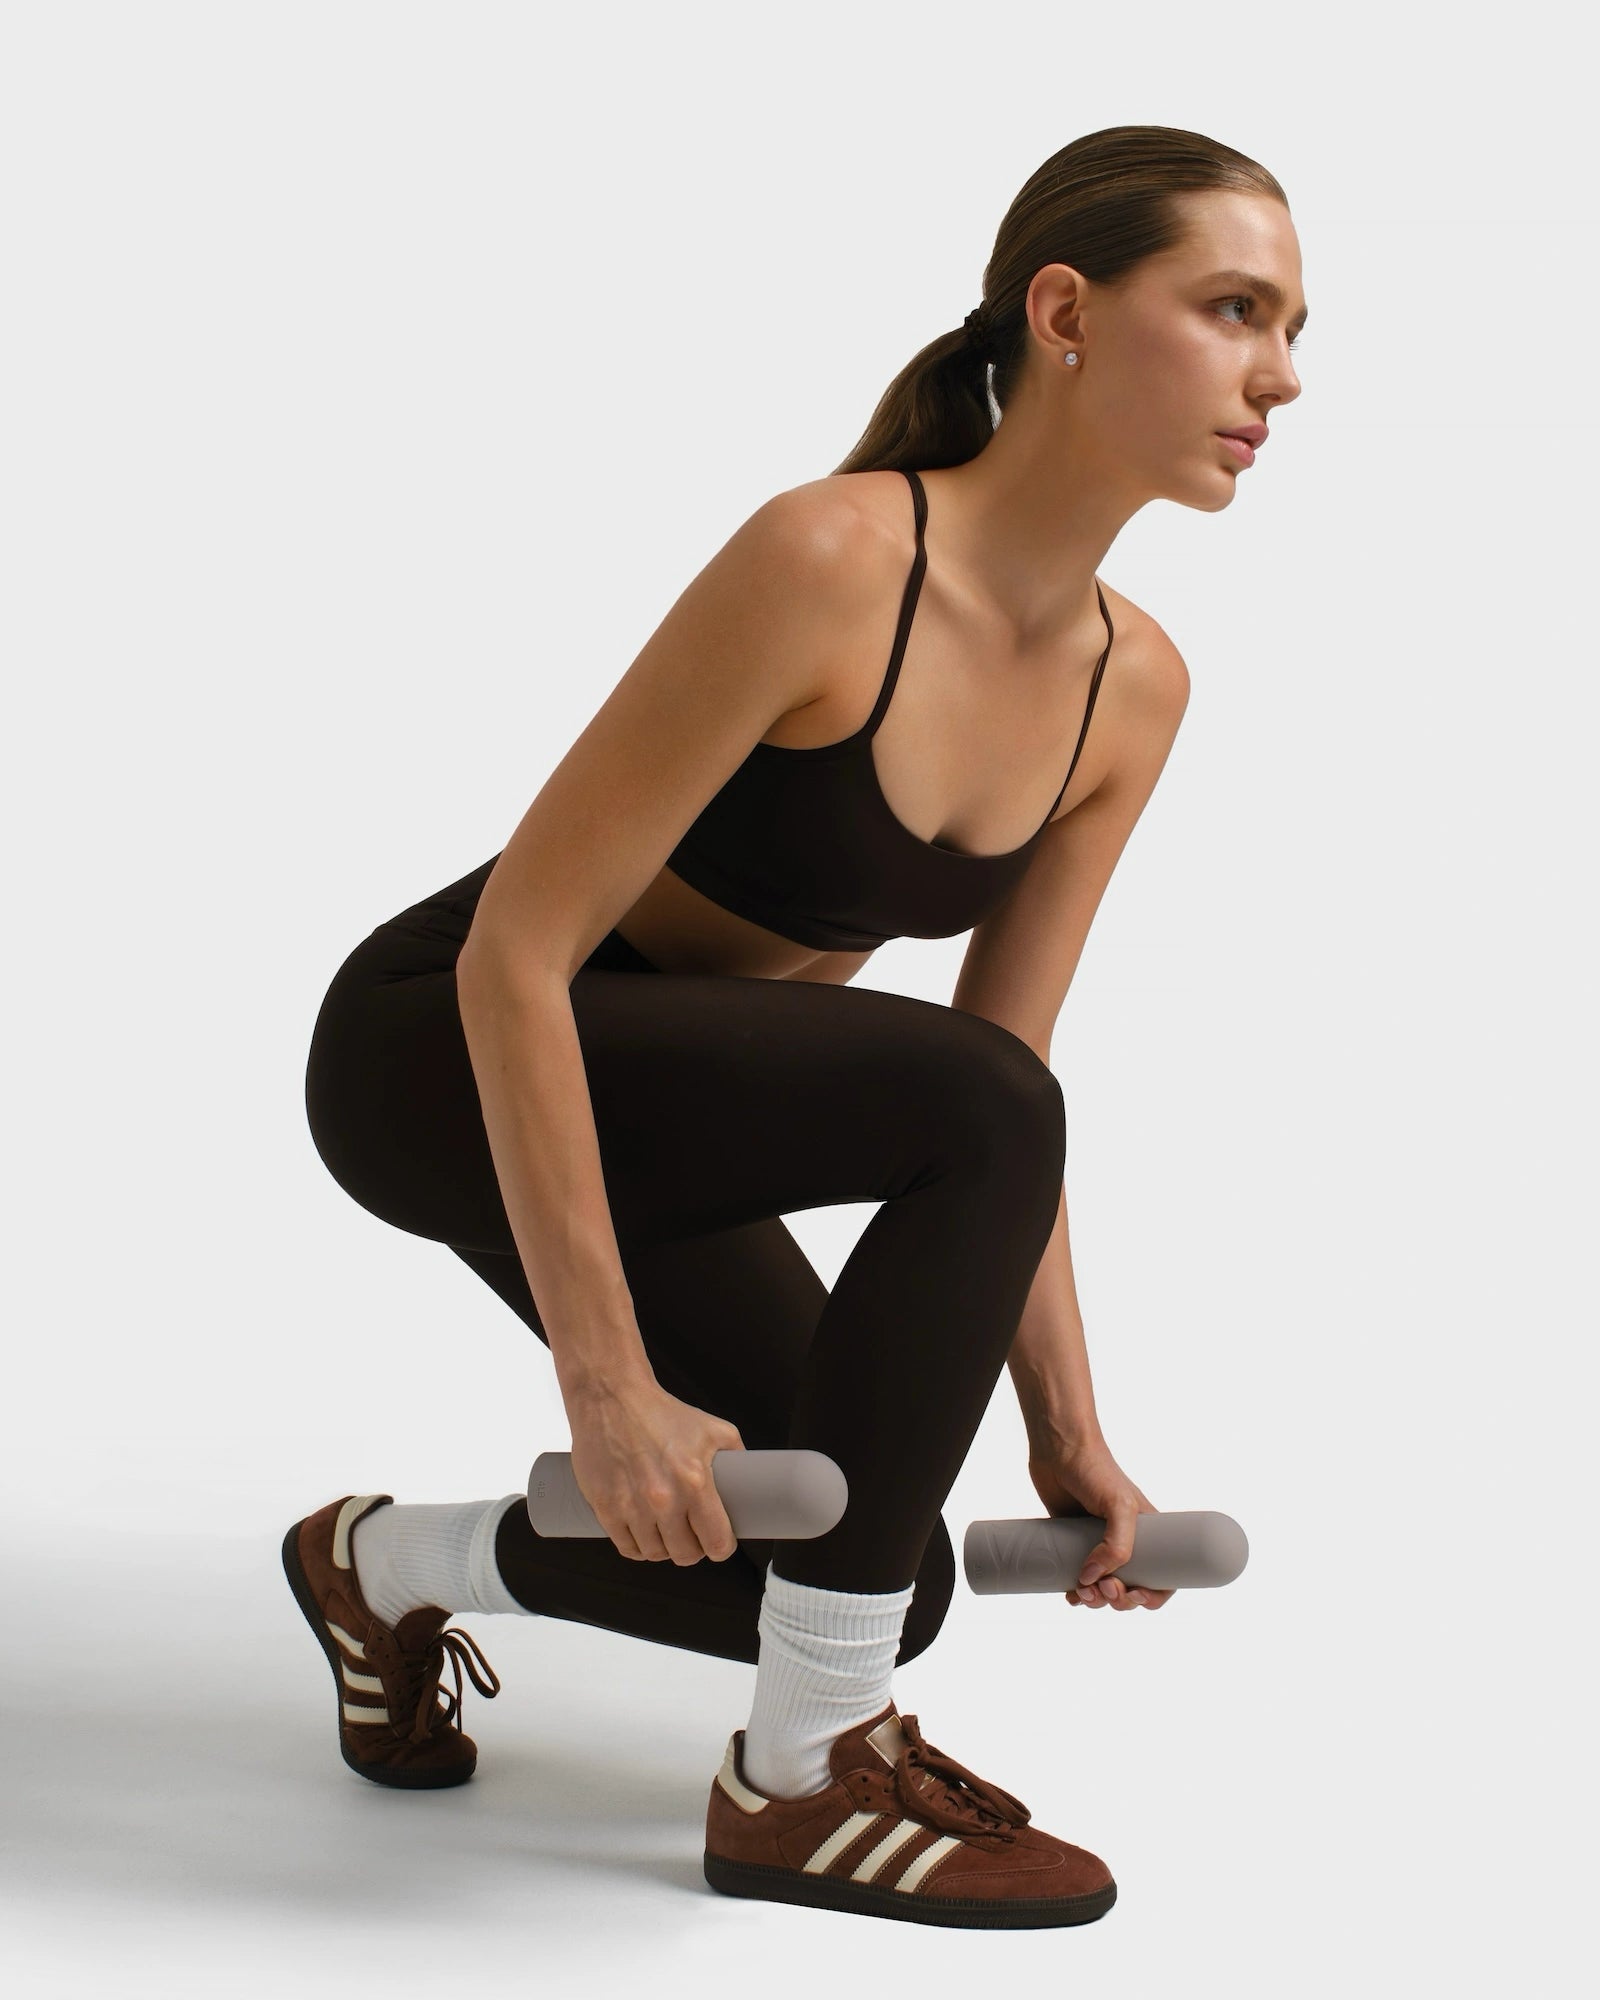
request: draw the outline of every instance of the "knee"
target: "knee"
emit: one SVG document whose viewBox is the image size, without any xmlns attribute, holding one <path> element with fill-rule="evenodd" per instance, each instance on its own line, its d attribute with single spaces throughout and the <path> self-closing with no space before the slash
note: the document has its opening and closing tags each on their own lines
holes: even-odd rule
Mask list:
<svg viewBox="0 0 1600 2000">
<path fill-rule="evenodd" d="M 940 1044 L 933 1086 L 942 1114 L 987 1163 L 1007 1162 L 1036 1168 L 1047 1179 L 1060 1179 L 1065 1157 L 1065 1107 L 1063 1089 L 1049 1064 L 1015 1033 L 984 1017 L 949 1009 Z"/>
<path fill-rule="evenodd" d="M 955 1565 L 953 1545 L 942 1515 L 935 1522 L 916 1575 L 912 1602 L 908 1609 L 895 1665 L 902 1665 L 927 1649 L 942 1627 L 955 1591 Z"/>
</svg>

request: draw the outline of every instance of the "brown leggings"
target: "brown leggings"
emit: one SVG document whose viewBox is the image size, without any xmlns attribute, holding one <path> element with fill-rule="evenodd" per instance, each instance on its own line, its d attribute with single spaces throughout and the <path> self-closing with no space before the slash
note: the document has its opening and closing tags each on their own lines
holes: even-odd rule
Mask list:
<svg viewBox="0 0 1600 2000">
<path fill-rule="evenodd" d="M 841 1465 L 851 1497 L 840 1523 L 812 1540 L 742 1543 L 728 1560 L 687 1566 L 625 1558 L 608 1539 L 541 1539 L 521 1506 L 506 1510 L 495 1549 L 505 1584 L 529 1610 L 754 1664 L 767 1562 L 786 1579 L 842 1591 L 886 1592 L 917 1584 L 898 1658 L 907 1660 L 932 1642 L 954 1593 L 954 1551 L 940 1511 L 989 1403 L 1058 1210 L 1064 1153 L 1064 1103 L 1054 1072 L 1019 1038 L 993 1022 L 922 999 L 844 986 L 720 975 L 660 973 L 613 931 L 574 976 L 570 991 L 616 1235 L 644 1349 L 664 1390 L 736 1425 L 746 1448 L 811 1447 Z M 549 1345 L 505 1215 L 457 1008 L 454 964 L 491 862 L 377 927 L 343 962 L 322 1001 L 308 1056 L 305 1103 L 316 1149 L 336 1181 L 362 1206 L 399 1229 L 444 1243 Z M 830 1293 L 780 1218 L 815 1206 L 878 1202 Z"/>
</svg>

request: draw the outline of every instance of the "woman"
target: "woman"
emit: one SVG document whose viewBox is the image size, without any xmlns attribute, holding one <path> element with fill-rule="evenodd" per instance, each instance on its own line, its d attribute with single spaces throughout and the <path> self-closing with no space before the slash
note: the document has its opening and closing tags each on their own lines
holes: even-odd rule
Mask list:
<svg viewBox="0 0 1600 2000">
<path fill-rule="evenodd" d="M 1134 125 L 1088 134 L 1043 163 L 1001 222 L 980 306 L 904 368 L 838 472 L 769 499 L 690 584 L 492 860 L 377 927 L 338 969 L 316 1023 L 306 1081 L 316 1146 L 339 1184 L 378 1217 L 451 1247 L 549 1347 L 572 1432 L 574 1472 L 606 1538 L 542 1541 L 517 1492 L 489 1502 L 396 1507 L 389 1495 L 344 1495 L 289 1528 L 284 1565 L 334 1672 L 345 1761 L 378 1783 L 432 1787 L 469 1778 L 477 1752 L 459 1728 L 462 1665 L 485 1695 L 500 1685 L 452 1613 L 535 1611 L 757 1665 L 753 1710 L 711 1788 L 704 1868 L 719 1890 L 945 1924 L 1027 1926 L 1092 1921 L 1116 1893 L 1099 1857 L 1027 1825 L 1027 1808 L 932 1747 L 889 1697 L 892 1667 L 930 1645 L 954 1590 L 953 1548 L 939 1512 L 1006 1363 L 1027 1417 L 1031 1477 L 1047 1510 L 1106 1519 L 1072 1602 L 1155 1608 L 1169 1596 L 1118 1581 L 1146 1496 L 1115 1462 L 1098 1426 L 1072 1276 L 1062 1180 L 1065 1105 L 1048 1061 L 1053 1027 L 1106 883 L 1166 761 L 1188 697 L 1186 665 L 1158 624 L 1095 576 L 1121 525 L 1152 498 L 1221 510 L 1274 409 L 1300 393 L 1289 350 L 1304 318 L 1297 239 L 1280 184 L 1258 164 L 1195 132 Z M 708 1471 L 718 1449 L 812 1447 L 842 1466 L 850 1502 L 837 1527 L 809 1541 L 737 1543 Z M 951 1006 L 847 985 L 880 942 L 972 933 Z M 881 1203 L 829 1293 L 782 1223 L 783 1214 L 838 1201 Z"/>
</svg>

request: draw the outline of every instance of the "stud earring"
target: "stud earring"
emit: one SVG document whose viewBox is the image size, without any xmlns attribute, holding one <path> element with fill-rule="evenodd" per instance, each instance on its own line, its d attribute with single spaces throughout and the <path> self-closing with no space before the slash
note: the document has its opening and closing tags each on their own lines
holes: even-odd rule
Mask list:
<svg viewBox="0 0 1600 2000">
<path fill-rule="evenodd" d="M 1079 357 L 1073 352 L 1069 351 L 1064 356 L 1065 364 L 1069 366 L 1077 365 Z"/>
</svg>

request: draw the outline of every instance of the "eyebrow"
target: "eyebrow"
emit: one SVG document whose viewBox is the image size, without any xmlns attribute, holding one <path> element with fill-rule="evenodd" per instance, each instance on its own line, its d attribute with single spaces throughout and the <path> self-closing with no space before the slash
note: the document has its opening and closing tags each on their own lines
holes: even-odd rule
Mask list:
<svg viewBox="0 0 1600 2000">
<path fill-rule="evenodd" d="M 1236 269 L 1227 269 L 1213 273 L 1202 282 L 1210 283 L 1220 281 L 1234 283 L 1258 292 L 1272 307 L 1281 309 L 1286 302 L 1286 296 L 1281 287 L 1269 279 Z M 1299 314 L 1289 322 L 1290 329 L 1297 331 L 1304 327 L 1309 317 L 1309 308 L 1302 308 Z"/>
</svg>

